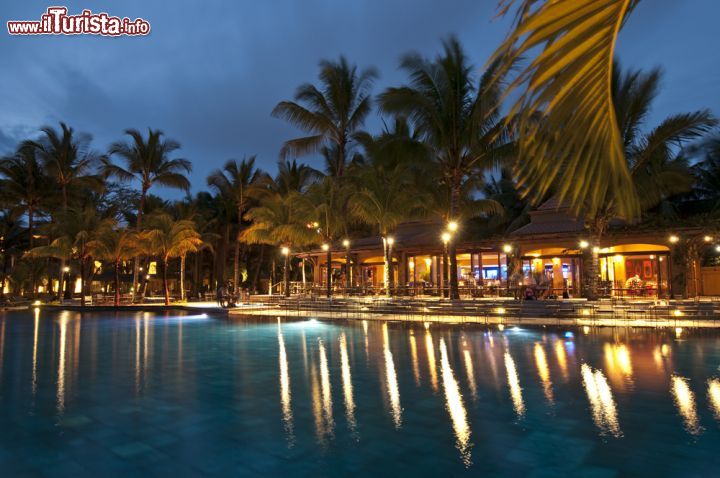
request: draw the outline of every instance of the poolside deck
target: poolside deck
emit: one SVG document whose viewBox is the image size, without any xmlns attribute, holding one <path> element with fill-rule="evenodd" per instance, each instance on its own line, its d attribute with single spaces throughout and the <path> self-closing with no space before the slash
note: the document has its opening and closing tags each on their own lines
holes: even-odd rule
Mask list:
<svg viewBox="0 0 720 478">
<path fill-rule="evenodd" d="M 502 324 L 507 325 L 524 324 L 553 325 L 657 327 L 720 327 L 720 300 L 701 300 L 653 301 L 641 300 L 589 301 L 582 299 L 575 299 L 555 301 L 521 301 L 511 299 L 480 299 L 452 301 L 439 299 L 334 298 L 314 298 L 265 296 L 253 298 L 252 302 L 230 310 L 228 316 L 256 316 L 337 319 L 386 320 L 454 323 Z"/>
</svg>

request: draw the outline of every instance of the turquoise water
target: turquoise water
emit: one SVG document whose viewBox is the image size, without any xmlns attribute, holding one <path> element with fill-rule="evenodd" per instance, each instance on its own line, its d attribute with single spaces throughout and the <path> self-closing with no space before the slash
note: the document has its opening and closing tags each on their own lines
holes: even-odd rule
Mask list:
<svg viewBox="0 0 720 478">
<path fill-rule="evenodd" d="M 624 329 L 458 327 L 402 323 L 247 320 L 229 320 L 196 315 L 129 313 L 36 312 L 0 313 L 0 475 L 7 476 L 341 476 L 345 475 L 412 476 L 716 476 L 720 458 L 720 335 L 717 331 Z"/>
</svg>

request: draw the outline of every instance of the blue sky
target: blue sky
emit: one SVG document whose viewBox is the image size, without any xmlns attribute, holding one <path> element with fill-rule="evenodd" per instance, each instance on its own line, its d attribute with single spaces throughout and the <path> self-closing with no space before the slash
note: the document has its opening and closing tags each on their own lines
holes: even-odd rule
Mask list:
<svg viewBox="0 0 720 478">
<path fill-rule="evenodd" d="M 505 35 L 510 19 L 495 19 L 497 0 L 268 0 L 142 1 L 138 0 L 67 2 L 70 13 L 78 13 L 84 8 L 132 18 L 142 17 L 150 21 L 153 33 L 146 37 L 109 38 L 86 36 L 10 37 L 4 27 L 7 20 L 37 20 L 48 6 L 58 4 L 27 0 L 4 0 L 0 16 L 3 27 L 0 38 L 0 153 L 9 151 L 17 140 L 36 135 L 38 127 L 63 120 L 78 130 L 93 134 L 95 148 L 102 151 L 128 128 L 159 128 L 183 145 L 180 155 L 193 161 L 193 190 L 205 189 L 205 176 L 227 160 L 257 153 L 261 166 L 272 171 L 282 142 L 300 134 L 289 125 L 269 115 L 276 102 L 291 98 L 299 83 L 316 80 L 318 60 L 342 55 L 362 67 L 373 65 L 382 73 L 374 92 L 405 81 L 397 66 L 400 55 L 411 50 L 434 57 L 443 38 L 456 33 L 479 70 Z M 720 13 L 720 3 L 716 0 L 643 0 L 621 34 L 617 53 L 624 67 L 645 68 L 661 66 L 665 73 L 662 90 L 650 120 L 656 122 L 669 114 L 707 108 L 720 115 L 720 51 L 716 26 Z M 374 113 L 367 126 L 377 130 L 380 120 Z M 315 158 L 306 158 L 311 164 L 321 165 Z"/>
</svg>

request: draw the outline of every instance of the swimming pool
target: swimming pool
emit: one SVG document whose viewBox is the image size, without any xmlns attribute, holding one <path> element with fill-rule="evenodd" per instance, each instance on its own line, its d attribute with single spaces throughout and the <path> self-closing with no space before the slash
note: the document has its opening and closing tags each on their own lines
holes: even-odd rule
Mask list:
<svg viewBox="0 0 720 478">
<path fill-rule="evenodd" d="M 0 468 L 3 476 L 205 476 L 271 476 L 335 476 L 346 475 L 405 476 L 469 475 L 512 476 L 714 476 L 720 461 L 720 331 L 707 330 L 600 328 L 535 328 L 461 327 L 370 321 L 333 322 L 211 318 L 202 314 L 98 313 L 38 311 L 0 313 Z"/>
</svg>

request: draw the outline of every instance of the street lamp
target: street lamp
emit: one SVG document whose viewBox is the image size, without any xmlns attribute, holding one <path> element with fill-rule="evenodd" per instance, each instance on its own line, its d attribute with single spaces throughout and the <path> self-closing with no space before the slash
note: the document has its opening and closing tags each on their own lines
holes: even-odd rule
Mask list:
<svg viewBox="0 0 720 478">
<path fill-rule="evenodd" d="M 323 243 L 321 247 L 326 253 L 326 265 L 327 269 L 326 280 L 327 283 L 326 288 L 326 295 L 328 299 L 331 297 L 332 291 L 331 281 L 332 279 L 332 264 L 331 266 L 332 258 L 332 253 L 329 244 Z"/>
<path fill-rule="evenodd" d="M 452 237 L 450 233 L 446 231 L 442 233 L 441 238 L 444 245 L 443 252 L 443 267 L 442 271 L 443 281 L 443 297 L 448 297 L 449 295 L 448 282 L 449 278 L 448 249 L 448 245 Z"/>
<path fill-rule="evenodd" d="M 346 289 L 350 289 L 352 286 L 352 271 L 351 264 L 350 247 L 351 243 L 349 239 L 345 238 L 342 243 L 345 248 L 346 256 L 345 261 L 346 259 Z"/>
<path fill-rule="evenodd" d="M 284 246 L 281 249 L 281 253 L 284 257 L 283 277 L 284 293 L 285 298 L 290 296 L 289 277 L 289 272 L 290 250 L 288 247 Z"/>
<path fill-rule="evenodd" d="M 586 249 L 590 246 L 589 245 L 588 241 L 584 240 L 581 240 L 579 243 L 579 247 L 582 249 Z"/>
<path fill-rule="evenodd" d="M 510 244 L 507 244 L 503 245 L 503 252 L 507 254 L 510 254 L 512 251 L 512 247 Z"/>
<path fill-rule="evenodd" d="M 675 244 L 679 242 L 679 238 L 678 236 L 673 234 L 669 238 L 669 242 L 673 244 Z"/>
<path fill-rule="evenodd" d="M 707 242 L 711 242 L 713 239 L 713 237 L 708 235 L 705 235 L 704 237 L 704 241 Z"/>
<path fill-rule="evenodd" d="M 448 231 L 452 232 L 456 232 L 458 228 L 458 223 L 455 221 L 450 221 L 447 226 Z"/>
</svg>

